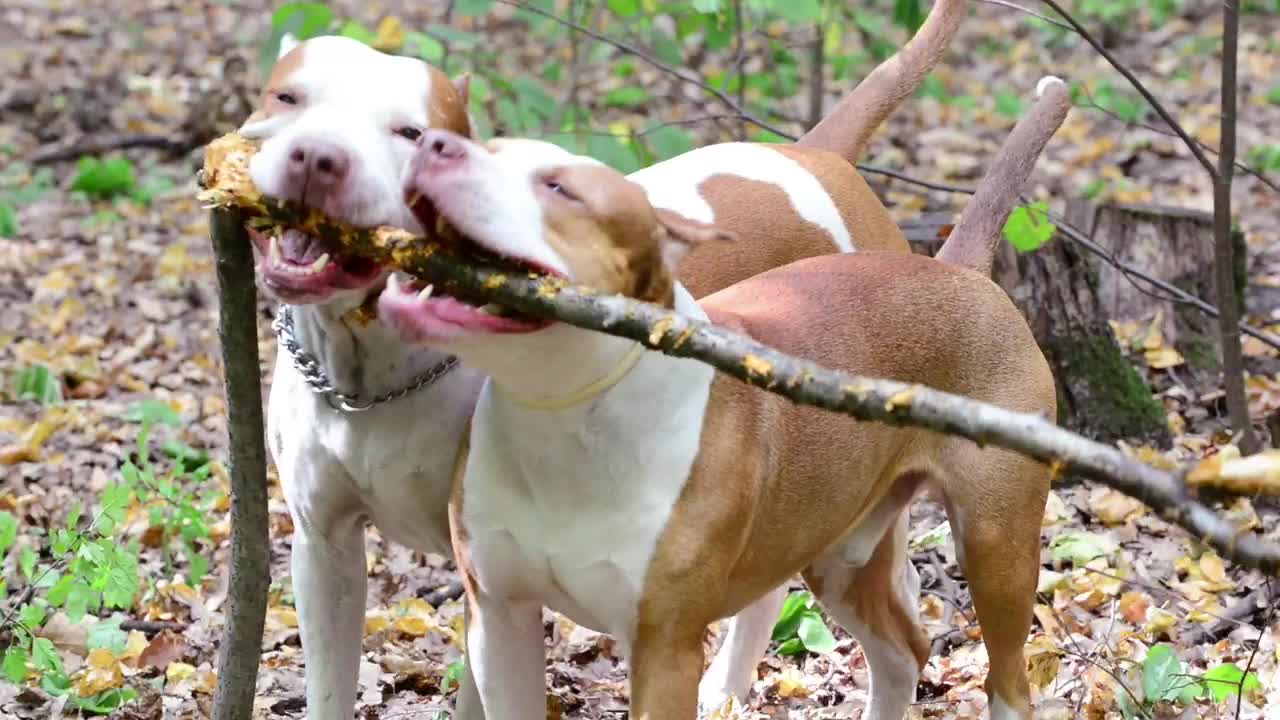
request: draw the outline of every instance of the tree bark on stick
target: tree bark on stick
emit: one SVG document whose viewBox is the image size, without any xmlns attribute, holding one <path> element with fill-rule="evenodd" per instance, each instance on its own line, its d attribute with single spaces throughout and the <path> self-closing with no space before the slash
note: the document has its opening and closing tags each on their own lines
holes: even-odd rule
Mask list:
<svg viewBox="0 0 1280 720">
<path fill-rule="evenodd" d="M 1249 416 L 1244 386 L 1244 371 L 1239 326 L 1239 310 L 1235 297 L 1233 277 L 1235 264 L 1231 228 L 1231 192 L 1234 170 L 1236 143 L 1237 83 L 1237 55 L 1239 25 L 1238 0 L 1224 0 L 1222 77 L 1221 98 L 1221 139 L 1217 172 L 1214 177 L 1215 269 L 1223 370 L 1226 399 L 1232 428 L 1244 453 L 1257 451 L 1257 443 Z"/>
<path fill-rule="evenodd" d="M 242 215 L 236 211 L 219 210 L 212 212 L 212 239 L 215 253 L 220 302 L 219 325 L 229 420 L 228 424 L 230 457 L 232 538 L 229 600 L 218 664 L 218 684 L 215 699 L 214 720 L 251 720 L 269 588 L 268 501 L 256 314 L 256 293 L 252 251 Z"/>
</svg>

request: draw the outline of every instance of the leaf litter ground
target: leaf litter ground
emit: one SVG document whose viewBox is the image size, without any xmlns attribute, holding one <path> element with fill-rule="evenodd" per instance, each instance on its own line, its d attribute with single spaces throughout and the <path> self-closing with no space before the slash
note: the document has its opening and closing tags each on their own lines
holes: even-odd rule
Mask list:
<svg viewBox="0 0 1280 720">
<path fill-rule="evenodd" d="M 140 149 L 127 152 L 148 202 L 94 200 L 71 191 L 74 161 L 36 167 L 20 161 L 39 151 L 106 135 L 148 132 L 196 146 L 242 120 L 257 89 L 255 41 L 267 36 L 270 8 L 259 2 L 176 7 L 158 2 L 62 9 L 29 0 L 7 5 L 0 31 L 1 194 L 15 210 L 16 238 L 0 240 L 0 373 L 7 388 L 30 367 L 47 366 L 63 401 L 49 405 L 7 398 L 0 411 L 0 507 L 19 518 L 15 547 L 41 548 L 75 502 L 92 504 L 136 455 L 139 424 L 127 415 L 143 401 L 159 400 L 172 416 L 152 429 L 157 456 L 167 444 L 169 468 L 188 450 L 222 458 L 225 427 L 215 326 L 215 293 L 205 214 L 193 202 L 193 157 Z M 1277 632 L 1269 586 L 1258 574 L 1228 567 L 1123 496 L 1100 487 L 1057 486 L 1045 514 L 1041 598 L 1027 652 L 1041 717 L 1118 717 L 1126 691 L 1163 693 L 1158 683 L 1234 663 L 1255 672 L 1261 688 L 1247 692 L 1242 717 L 1261 717 L 1265 706 L 1280 707 Z M 127 639 L 118 648 L 89 650 L 97 618 L 72 622 L 64 611 L 52 612 L 38 633 L 52 641 L 70 677 L 85 694 L 126 685 L 141 693 L 117 718 L 208 717 L 226 592 L 226 476 L 216 461 L 199 491 L 205 532 L 187 553 L 165 554 L 173 538 L 149 506 L 131 506 L 117 532 L 141 546 L 142 587 L 130 608 L 114 613 Z M 981 3 L 938 76 L 951 95 L 973 98 L 972 103 L 916 98 L 894 115 L 867 159 L 940 181 L 973 184 L 1012 123 L 1003 112 L 1016 98 L 992 96 L 993 86 L 1026 96 L 1046 67 L 1073 80 L 1122 86 L 1085 48 L 1048 46 L 1019 16 Z M 458 655 L 459 604 L 433 609 L 418 596 L 450 579 L 445 561 L 397 547 L 369 531 L 370 587 L 358 710 L 362 717 L 431 717 L 452 700 L 443 674 Z M 1041 160 L 1033 195 L 1045 198 L 1077 196 L 1090 187 L 1100 201 L 1168 203 L 1208 210 L 1210 190 L 1188 154 L 1165 136 L 1092 112 L 1077 111 Z M 913 717 L 980 717 L 986 705 L 981 689 L 986 660 L 963 579 L 938 507 L 923 501 L 914 512 L 914 560 L 924 580 L 920 611 L 936 648 L 922 680 Z M 1217 37 L 1211 3 L 1197 2 L 1162 27 L 1128 34 L 1120 50 L 1202 141 L 1216 144 L 1216 55 L 1194 51 Z M 838 628 L 831 654 L 765 658 L 750 705 L 726 710 L 722 717 L 858 717 L 867 702 L 867 670 L 857 645 Z M 1146 318 L 1118 318 L 1117 333 L 1165 403 L 1176 436 L 1173 449 L 1131 448 L 1151 463 L 1199 457 L 1222 443 L 1221 399 L 1212 380 L 1186 371 Z M 614 717 L 626 706 L 626 676 L 611 640 L 547 614 L 549 717 Z M 302 717 L 303 669 L 288 575 L 289 515 L 272 477 L 273 587 L 256 715 Z M 1257 325 L 1280 323 L 1280 265 L 1274 225 L 1280 196 L 1253 178 L 1241 177 L 1235 190 L 1236 214 L 1250 246 L 1248 310 Z M 1263 100 L 1280 71 L 1274 40 L 1280 26 L 1275 15 L 1251 17 L 1242 37 L 1242 148 L 1260 145 L 1280 131 L 1280 108 Z M 1280 408 L 1280 364 L 1272 350 L 1249 343 L 1249 385 L 1255 418 Z M 962 198 L 873 180 L 899 219 L 960 209 Z M 75 712 L 35 685 L 0 684 L 0 716 L 31 719 Z M 634 78 L 666 102 L 653 113 L 670 119 L 706 115 L 705 101 L 640 66 Z M 1233 717 L 1236 705 L 1202 699 L 1160 702 L 1148 708 L 1155 717 Z M 497 23 L 483 34 L 506 47 L 512 75 L 544 52 L 507 24 Z M 1275 511 L 1240 500 L 1230 508 L 1241 525 L 1276 535 Z M 597 68 L 584 68 L 578 98 L 615 91 L 618 79 Z M 598 126 L 644 128 L 653 121 L 630 110 L 599 110 Z M 374 27 L 382 17 L 379 9 L 343 2 L 336 12 Z M 275 354 L 264 301 L 260 326 L 264 384 Z M 16 551 L 3 567 L 13 602 L 24 586 Z M 700 141 L 729 139 L 735 127 L 710 123 L 692 126 Z M 440 20 L 425 2 L 399 18 L 407 28 Z M 197 583 L 192 556 L 201 556 L 211 571 Z"/>
</svg>

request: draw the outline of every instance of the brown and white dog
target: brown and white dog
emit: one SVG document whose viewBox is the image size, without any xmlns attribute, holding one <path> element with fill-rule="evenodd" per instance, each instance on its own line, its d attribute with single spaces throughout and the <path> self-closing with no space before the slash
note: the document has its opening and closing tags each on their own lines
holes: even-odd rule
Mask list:
<svg viewBox="0 0 1280 720">
<path fill-rule="evenodd" d="M 261 287 L 284 304 L 277 322 L 281 341 L 268 404 L 268 439 L 294 522 L 292 574 L 307 672 L 308 716 L 314 720 L 349 719 L 354 705 L 366 598 L 364 526 L 371 522 L 389 539 L 420 550 L 449 555 L 447 505 L 455 455 L 485 376 L 435 350 L 407 345 L 368 311 L 387 283 L 388 271 L 295 230 L 276 237 L 255 236 Z M 732 254 L 694 253 L 680 274 L 694 292 L 702 295 L 791 260 L 835 250 L 907 249 L 904 238 L 851 164 L 889 112 L 910 94 L 940 58 L 968 8 L 964 0 L 940 0 L 916 37 L 843 100 L 828 118 L 795 146 L 730 143 L 701 148 L 632 175 L 673 222 L 713 222 L 736 233 L 742 242 Z M 269 196 L 296 201 L 358 226 L 392 225 L 418 232 L 426 230 L 402 202 L 401 184 L 419 135 L 431 127 L 468 135 L 467 88 L 418 60 L 385 55 L 347 38 L 323 37 L 285 46 L 243 135 L 263 141 L 250 167 L 254 182 Z M 778 598 L 766 598 L 733 622 L 703 688 L 708 703 L 746 691 L 777 613 Z"/>
<path fill-rule="evenodd" d="M 872 673 L 870 719 L 900 720 L 911 702 L 930 647 L 917 617 L 918 578 L 906 555 L 907 504 L 926 488 L 943 498 L 992 664 L 987 682 L 991 715 L 998 720 L 1032 717 L 1023 648 L 1030 627 L 1039 567 L 1040 524 L 1049 484 L 1048 468 L 1023 456 L 928 431 L 861 422 L 789 401 L 720 375 L 702 363 L 646 352 L 638 342 L 508 313 L 499 324 L 479 306 L 421 291 L 416 281 L 394 280 L 379 301 L 380 317 L 406 340 L 453 353 L 490 376 L 479 398 L 450 506 L 454 545 L 469 600 L 467 654 L 486 718 L 539 720 L 545 714 L 542 609 L 548 606 L 583 625 L 615 635 L 631 665 L 631 717 L 668 720 L 696 717 L 704 628 L 765 598 L 799 571 L 830 614 L 859 640 Z M 988 277 L 997 231 L 954 235 L 941 253 L 970 263 L 969 267 L 895 251 L 829 255 L 803 260 L 744 280 L 698 301 L 675 279 L 675 269 L 691 248 L 732 235 L 714 226 L 652 208 L 643 188 L 594 161 L 537 141 L 499 140 L 483 146 L 446 131 L 427 131 L 404 191 L 418 217 L 433 225 L 441 218 L 468 244 L 515 268 L 530 268 L 709 319 L 794 355 L 849 372 L 922 384 L 1022 412 L 1054 414 L 1056 390 L 1047 364 L 1019 311 Z M 1048 83 L 1056 116 L 1030 154 L 1032 162 L 1070 105 L 1064 84 Z M 1027 173 L 1016 173 L 995 195 L 1013 199 Z M 462 694 L 457 716 L 478 717 L 473 694 Z"/>
</svg>

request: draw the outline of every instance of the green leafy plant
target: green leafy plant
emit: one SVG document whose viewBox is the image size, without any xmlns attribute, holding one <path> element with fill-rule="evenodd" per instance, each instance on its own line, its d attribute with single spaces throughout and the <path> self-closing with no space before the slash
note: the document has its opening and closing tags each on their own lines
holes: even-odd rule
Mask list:
<svg viewBox="0 0 1280 720">
<path fill-rule="evenodd" d="M 19 372 L 13 379 L 11 385 L 12 396 L 20 401 L 34 401 L 46 406 L 61 403 L 63 399 L 61 379 L 45 365 L 36 365 L 26 368 Z"/>
<path fill-rule="evenodd" d="M 806 591 L 797 591 L 791 593 L 785 600 L 777 621 L 772 632 L 772 639 L 779 644 L 777 650 L 778 654 L 787 656 L 803 654 L 804 652 L 827 653 L 834 651 L 836 642 L 820 611 L 816 606 L 812 594 Z"/>
<path fill-rule="evenodd" d="M 1262 145 L 1252 147 L 1247 154 L 1249 162 L 1259 169 L 1265 172 L 1280 172 L 1280 145 L 1274 144 Z"/>
<path fill-rule="evenodd" d="M 1013 210 L 1003 229 L 1004 238 L 1019 252 L 1030 252 L 1039 248 L 1053 236 L 1057 226 L 1048 218 L 1048 202 L 1040 201 L 1028 207 L 1018 207 Z"/>
<path fill-rule="evenodd" d="M 1233 663 L 1223 663 L 1198 676 L 1191 673 L 1168 644 L 1159 644 L 1150 648 L 1141 665 L 1141 699 L 1136 698 L 1129 692 L 1122 690 L 1117 693 L 1118 705 L 1125 718 L 1151 717 L 1155 703 L 1166 702 L 1184 706 L 1193 704 L 1197 699 L 1206 698 L 1215 703 L 1220 703 L 1241 692 L 1249 693 L 1261 688 L 1261 683 L 1254 673 L 1246 672 Z"/>
<path fill-rule="evenodd" d="M 1054 536 L 1050 542 L 1050 555 L 1055 564 L 1071 563 L 1076 566 L 1082 566 L 1099 557 L 1108 557 L 1118 549 L 1117 543 L 1108 536 L 1082 531 L 1064 533 Z"/>
<path fill-rule="evenodd" d="M 19 520 L 10 512 L 0 512 L 0 560 L 11 564 L 23 590 L 17 593 L 0 579 L 0 599 L 10 598 L 11 604 L 0 616 L 0 630 L 11 639 L 0 660 L 0 675 L 13 685 L 34 681 L 47 693 L 60 698 L 84 713 L 107 714 L 138 696 L 136 689 L 125 686 L 81 697 L 56 647 L 38 631 L 57 610 L 74 623 L 87 615 L 132 610 L 145 593 L 138 569 L 140 542 L 123 542 L 120 537 L 129 509 L 139 507 L 146 511 L 152 528 L 158 528 L 167 574 L 178 571 L 178 562 L 194 584 L 207 573 L 207 562 L 199 544 L 208 537 L 208 525 L 222 492 L 209 492 L 204 485 L 213 470 L 208 454 L 171 437 L 159 444 L 165 467 L 152 460 L 153 431 L 158 427 L 180 427 L 181 417 L 166 403 L 151 399 L 129 407 L 122 417 L 139 424 L 133 456 L 125 461 L 116 480 L 104 487 L 95 503 L 96 513 L 87 522 L 79 506 L 73 507 L 59 525 L 43 530 L 33 527 L 27 535 L 32 541 L 19 543 Z M 118 655 L 127 639 L 118 619 L 100 619 L 88 633 L 88 649 L 106 648 Z M 32 373 L 29 383 L 39 389 L 42 373 Z"/>
<path fill-rule="evenodd" d="M 133 165 L 127 158 L 117 155 L 102 159 L 95 157 L 82 157 L 77 163 L 77 172 L 71 186 L 72 190 L 80 191 L 91 197 L 99 199 L 108 199 L 119 196 L 128 196 L 136 190 L 138 185 Z"/>
</svg>

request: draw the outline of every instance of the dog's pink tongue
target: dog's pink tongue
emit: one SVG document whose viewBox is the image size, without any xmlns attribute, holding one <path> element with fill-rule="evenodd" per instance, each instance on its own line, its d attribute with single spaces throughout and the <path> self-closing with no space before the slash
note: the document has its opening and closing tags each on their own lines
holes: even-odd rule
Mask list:
<svg viewBox="0 0 1280 720">
<path fill-rule="evenodd" d="M 289 229 L 282 234 L 279 241 L 282 256 L 288 261 L 295 264 L 309 264 L 319 258 L 325 251 L 323 244 L 312 237 L 296 229 Z"/>
</svg>

